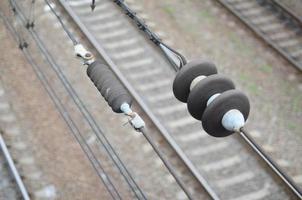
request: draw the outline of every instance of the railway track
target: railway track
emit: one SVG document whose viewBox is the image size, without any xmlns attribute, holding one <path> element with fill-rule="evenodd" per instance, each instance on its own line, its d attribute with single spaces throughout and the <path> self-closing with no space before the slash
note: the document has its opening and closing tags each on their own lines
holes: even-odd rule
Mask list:
<svg viewBox="0 0 302 200">
<path fill-rule="evenodd" d="M 132 25 L 124 16 L 122 12 L 110 0 L 100 0 L 94 12 L 90 11 L 89 1 L 60 1 L 64 8 L 93 46 L 115 72 L 130 91 L 141 108 L 161 134 L 157 136 L 158 141 L 165 141 L 165 145 L 171 157 L 177 157 L 183 168 L 190 171 L 190 175 L 196 182 L 188 184 L 192 189 L 197 186 L 203 185 L 208 196 L 214 199 L 289 199 L 293 197 L 284 186 L 268 168 L 260 163 L 254 153 L 249 150 L 245 144 L 239 141 L 239 135 L 223 139 L 212 138 L 201 130 L 201 124 L 188 115 L 185 105 L 181 104 L 174 99 L 171 88 L 174 75 L 173 71 L 168 68 L 169 64 L 166 60 Z M 194 190 L 195 195 L 200 193 L 200 187 Z M 186 179 L 191 177 L 182 177 Z"/>
<path fill-rule="evenodd" d="M 282 56 L 287 60 L 300 71 L 302 70 L 302 22 L 301 17 L 298 16 L 288 8 L 282 4 L 282 1 L 270 0 L 259 0 L 255 1 L 241 0 L 218 0 L 219 3 L 233 14 L 249 28 L 260 38 L 267 44 L 275 50 Z"/>
</svg>

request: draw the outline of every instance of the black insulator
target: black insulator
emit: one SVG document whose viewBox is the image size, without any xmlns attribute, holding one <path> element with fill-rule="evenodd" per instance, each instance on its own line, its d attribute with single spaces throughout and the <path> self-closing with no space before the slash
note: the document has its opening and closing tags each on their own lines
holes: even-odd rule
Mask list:
<svg viewBox="0 0 302 200">
<path fill-rule="evenodd" d="M 205 131 L 210 135 L 216 137 L 225 137 L 230 135 L 233 134 L 233 131 L 226 130 L 223 126 L 222 123 L 222 119 L 224 115 L 224 114 L 233 109 L 236 109 L 240 111 L 243 115 L 245 120 L 247 120 L 249 114 L 250 108 L 250 104 L 248 99 L 246 95 L 243 93 L 237 90 L 228 90 L 217 97 L 207 106 L 202 117 L 202 125 Z"/>
<path fill-rule="evenodd" d="M 217 68 L 214 64 L 209 62 L 205 62 L 201 60 L 196 60 L 190 62 L 181 68 L 177 75 L 176 76 L 173 83 L 173 92 L 175 97 L 180 101 L 185 103 L 186 102 L 190 92 L 190 86 L 193 80 L 197 77 L 203 75 L 203 76 L 207 76 L 218 73 L 217 72 Z"/>
<path fill-rule="evenodd" d="M 222 93 L 228 90 L 235 89 L 235 86 L 233 82 L 228 78 L 222 75 L 216 74 L 207 77 L 198 82 L 190 92 L 187 102 L 188 111 L 189 111 L 192 116 L 198 120 L 201 120 L 203 114 L 205 109 L 206 109 L 209 98 L 213 95 L 218 93 Z"/>
<path fill-rule="evenodd" d="M 123 112 L 119 109 L 123 103 L 128 103 L 131 107 L 132 101 L 132 99 L 129 93 L 109 68 L 104 63 L 103 65 L 100 61 L 96 61 L 89 65 L 87 69 L 87 74 L 105 99 L 114 112 L 119 113 Z"/>
</svg>

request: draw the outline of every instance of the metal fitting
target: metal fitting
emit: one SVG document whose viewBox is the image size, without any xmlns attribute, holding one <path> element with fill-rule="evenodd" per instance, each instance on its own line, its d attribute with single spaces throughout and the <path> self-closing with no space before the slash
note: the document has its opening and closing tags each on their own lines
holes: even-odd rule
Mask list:
<svg viewBox="0 0 302 200">
<path fill-rule="evenodd" d="M 130 117 L 129 122 L 134 129 L 139 131 L 141 129 L 145 127 L 145 123 L 141 117 L 136 113 L 132 111 L 129 105 L 130 104 L 124 103 L 123 103 L 120 108 L 122 112 L 126 115 Z"/>
<path fill-rule="evenodd" d="M 78 57 L 82 58 L 83 62 L 84 65 L 88 65 L 93 63 L 95 60 L 93 54 L 85 49 L 85 47 L 81 44 L 76 44 L 74 47 L 75 55 Z"/>
</svg>

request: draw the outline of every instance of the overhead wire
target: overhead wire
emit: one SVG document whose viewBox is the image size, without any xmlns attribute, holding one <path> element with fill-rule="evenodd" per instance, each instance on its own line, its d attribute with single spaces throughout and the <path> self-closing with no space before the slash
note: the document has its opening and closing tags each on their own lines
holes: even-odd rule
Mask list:
<svg viewBox="0 0 302 200">
<path fill-rule="evenodd" d="M 285 183 L 301 200 L 302 198 L 302 192 L 301 190 L 289 176 L 272 160 L 270 156 L 266 154 L 263 150 L 252 138 L 248 132 L 245 128 L 241 128 L 239 132 L 240 135 L 249 146 L 262 158 L 265 162 Z"/>
<path fill-rule="evenodd" d="M 146 196 L 137 184 L 125 165 L 121 160 L 120 158 L 114 149 L 105 135 L 103 130 L 99 127 L 89 111 L 88 110 L 71 85 L 60 68 L 50 56 L 50 63 L 52 63 L 53 69 L 62 82 L 65 88 L 76 104 L 83 115 L 85 119 L 89 124 L 98 139 L 104 147 L 106 151 L 119 170 L 120 172 L 124 177 L 126 181 L 138 199 L 146 199 Z M 50 55 L 50 53 L 45 49 L 47 54 Z M 53 12 L 56 13 L 56 12 L 53 8 Z M 62 21 L 60 23 L 64 24 Z M 67 28 L 65 27 L 64 31 Z M 49 2 L 48 5 L 50 5 Z M 56 16 L 58 16 L 57 13 Z"/>
<path fill-rule="evenodd" d="M 50 9 L 51 11 L 56 17 L 64 31 L 72 42 L 73 42 L 73 46 L 74 45 L 80 44 L 79 43 L 75 37 L 69 30 L 66 26 L 62 19 L 61 18 L 54 9 L 49 0 L 44 0 L 47 5 Z"/>
<path fill-rule="evenodd" d="M 13 4 L 12 0 L 8 1 L 10 2 L 10 6 L 11 6 L 10 12 L 12 12 L 13 17 L 15 20 L 15 22 L 13 24 L 14 28 L 20 31 L 17 31 L 15 32 L 19 46 L 20 49 L 27 48 L 28 46 L 28 44 L 25 39 L 24 34 L 23 28 L 21 24 L 20 26 L 20 20 L 18 16 L 18 14 L 14 5 Z"/>
<path fill-rule="evenodd" d="M 146 129 L 141 129 L 138 131 L 142 132 L 147 141 L 150 143 L 155 152 L 162 161 L 167 168 L 169 172 L 175 179 L 177 183 L 180 187 L 182 190 L 184 187 L 184 191 L 188 198 L 191 199 L 192 199 L 192 195 L 190 193 L 186 188 L 184 183 L 181 179 L 179 175 L 178 175 L 173 167 L 170 163 L 165 157 L 163 153 L 161 151 L 157 146 L 153 140 L 147 133 Z M 87 31 L 85 27 L 84 26 L 79 26 L 86 35 Z M 114 70 L 113 69 L 114 73 L 118 73 Z M 91 39 L 92 38 L 88 39 L 91 40 Z M 74 16 L 73 17 L 74 19 Z"/>
<path fill-rule="evenodd" d="M 66 78 L 63 73 L 54 60 L 50 55 L 46 48 L 42 48 L 41 50 L 45 55 L 46 53 L 46 59 L 50 64 L 55 72 L 62 82 L 65 88 L 76 104 L 86 120 L 89 124 L 93 131 L 97 137 L 98 140 L 102 145 L 105 149 L 109 156 L 115 164 L 138 199 L 146 199 L 146 196 L 137 184 L 132 176 L 111 145 L 101 129 L 97 124 L 96 122 L 81 100 L 78 96 L 73 88 Z M 37 34 L 35 34 L 37 40 L 41 43 L 42 40 L 39 38 Z M 35 33 L 35 30 L 29 30 L 34 33 Z M 49 1 L 47 5 L 49 5 L 50 7 L 50 5 Z M 55 9 L 52 11 L 56 13 Z M 58 16 L 57 13 L 56 16 Z M 61 23 L 63 23 L 62 20 Z"/>
</svg>

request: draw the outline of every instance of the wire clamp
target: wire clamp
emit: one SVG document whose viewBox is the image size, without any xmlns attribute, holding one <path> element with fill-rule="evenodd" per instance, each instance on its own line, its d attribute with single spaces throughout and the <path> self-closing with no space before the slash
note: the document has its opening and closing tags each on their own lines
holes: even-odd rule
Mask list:
<svg viewBox="0 0 302 200">
<path fill-rule="evenodd" d="M 134 129 L 138 131 L 143 128 L 145 127 L 145 123 L 143 119 L 135 112 L 132 111 L 129 105 L 130 104 L 124 103 L 123 103 L 120 108 L 123 113 L 129 117 L 130 117 L 129 122 Z"/>
<path fill-rule="evenodd" d="M 29 46 L 27 42 L 25 40 L 22 44 L 22 42 L 19 43 L 19 47 L 22 51 L 25 47 L 26 48 Z"/>
<path fill-rule="evenodd" d="M 145 127 L 145 122 L 143 120 L 137 113 L 133 112 L 132 112 L 130 116 L 129 114 L 130 118 L 129 122 L 134 129 L 138 131 L 143 128 Z"/>
<path fill-rule="evenodd" d="M 34 22 L 29 23 L 31 22 L 27 22 L 26 27 L 27 29 L 34 28 Z"/>
<path fill-rule="evenodd" d="M 75 54 L 76 56 L 82 58 L 83 64 L 86 65 L 92 64 L 95 60 L 93 54 L 85 49 L 85 47 L 81 44 L 77 44 L 73 46 L 75 47 L 74 48 Z"/>
</svg>

